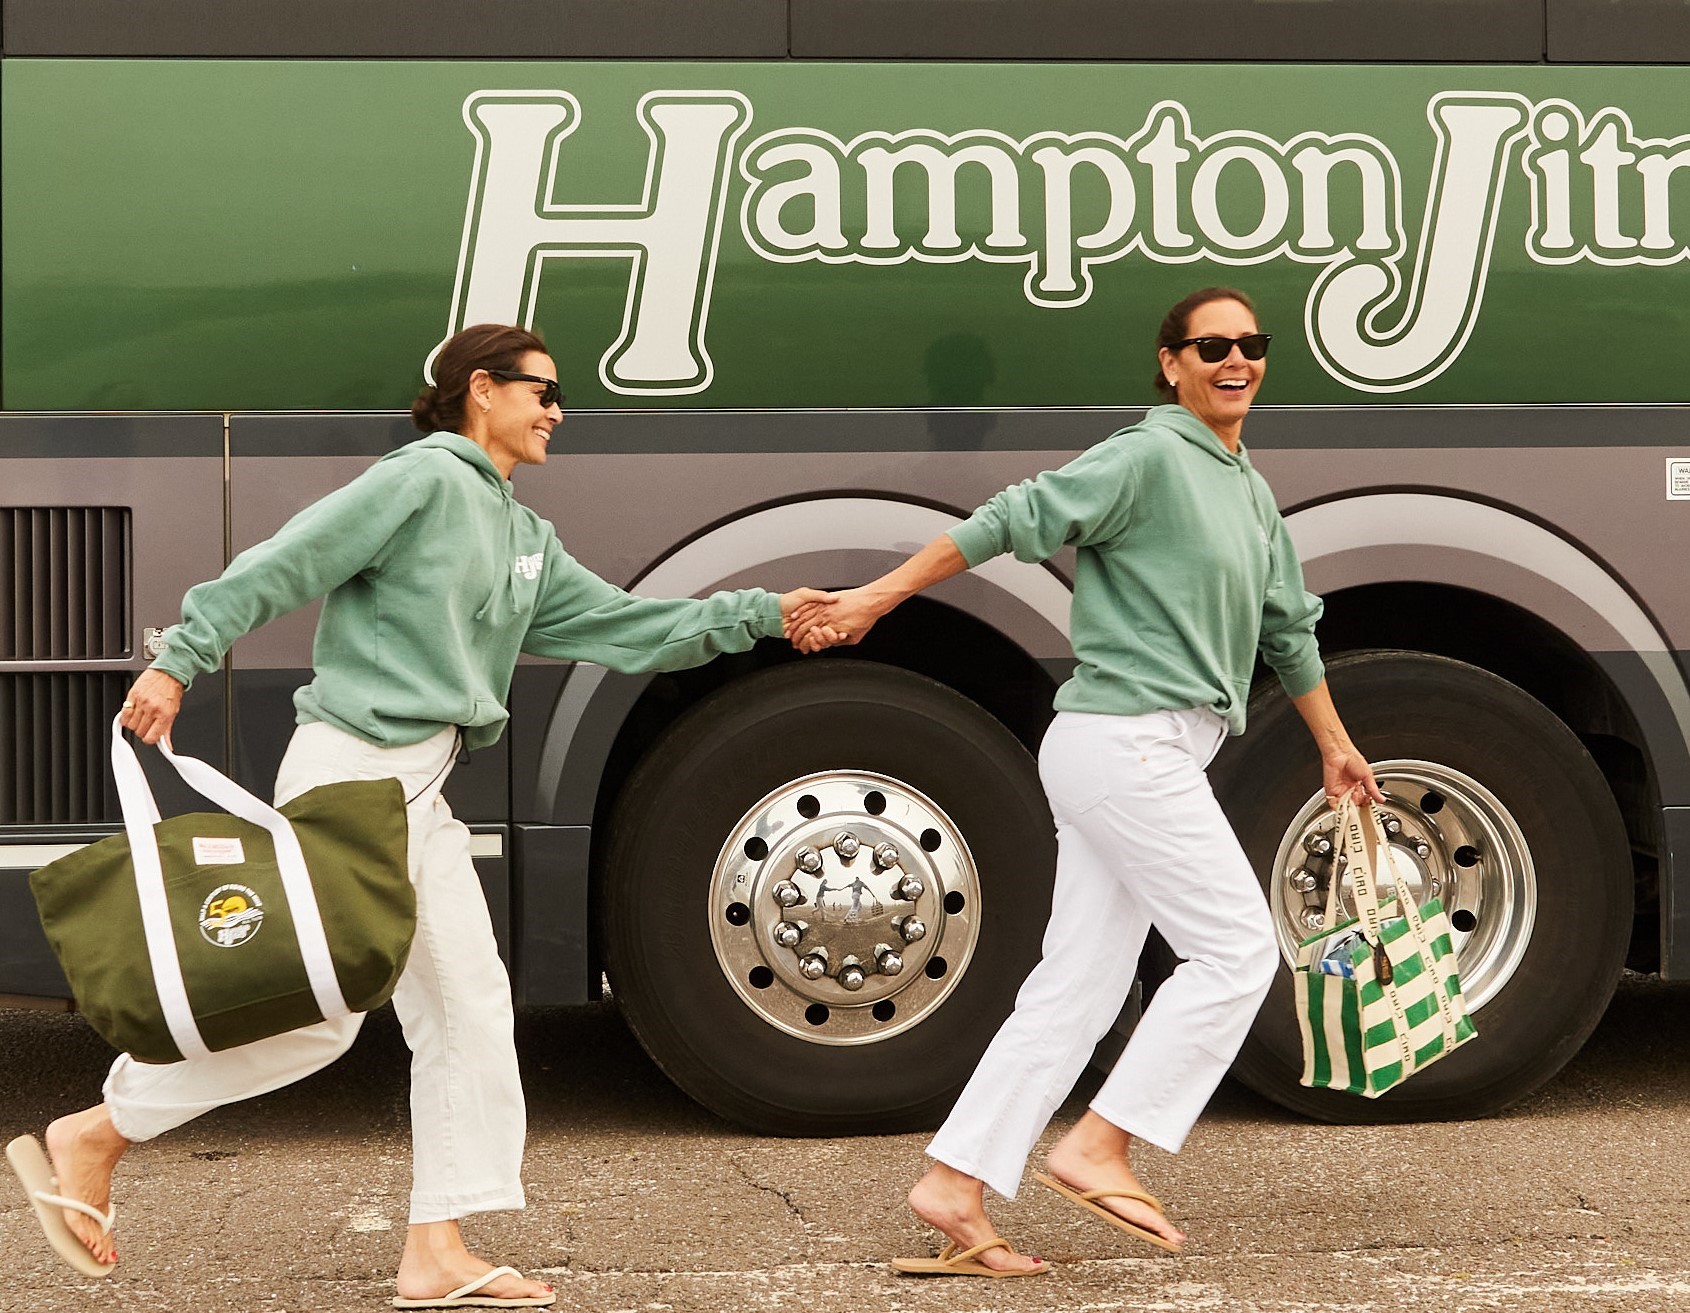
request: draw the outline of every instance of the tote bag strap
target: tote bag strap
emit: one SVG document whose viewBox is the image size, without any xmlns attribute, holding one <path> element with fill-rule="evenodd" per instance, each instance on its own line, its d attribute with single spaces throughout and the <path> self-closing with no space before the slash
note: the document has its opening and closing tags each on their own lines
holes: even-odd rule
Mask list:
<svg viewBox="0 0 1690 1313">
<path fill-rule="evenodd" d="M 1359 805 L 1346 801 L 1340 814 L 1339 826 L 1350 852 L 1348 860 L 1352 874 L 1352 889 L 1359 916 L 1375 944 L 1381 942 L 1383 918 L 1379 898 L 1379 881 L 1390 880 L 1406 930 L 1405 936 L 1414 944 L 1428 971 L 1437 969 L 1432 943 L 1412 891 L 1395 867 L 1375 804 L 1370 801 Z M 1441 985 L 1431 991 L 1439 1010 L 1440 1025 L 1447 1046 L 1455 1046 L 1457 1023 L 1452 1006 Z M 1393 1010 L 1401 1011 L 1393 993 Z M 1406 1016 L 1399 1019 L 1406 1029 Z M 1358 856 L 1361 869 L 1357 871 Z"/>
<path fill-rule="evenodd" d="M 314 890 L 296 833 L 281 813 L 200 759 L 175 754 L 162 739 L 158 748 L 190 788 L 232 814 L 266 830 L 273 840 L 279 877 L 287 897 L 304 968 L 316 1002 L 324 1020 L 351 1014 L 341 991 Z M 161 865 L 152 826 L 158 823 L 159 813 L 136 755 L 123 736 L 120 720 L 113 720 L 113 764 L 143 910 L 143 924 L 159 994 L 171 1032 L 185 1057 L 206 1052 L 193 1019 L 170 926 Z M 188 1045 L 182 1043 L 183 1035 L 191 1031 Z"/>
<path fill-rule="evenodd" d="M 1341 810 L 1339 822 L 1345 842 L 1353 898 L 1368 941 L 1378 958 L 1383 957 L 1383 920 L 1377 886 L 1381 865 L 1396 886 L 1398 900 L 1403 901 L 1407 895 L 1406 887 L 1398 878 L 1384 848 L 1386 841 L 1373 803 L 1356 804 L 1346 798 Z M 1383 996 L 1396 1023 L 1396 1040 L 1405 1078 L 1416 1070 L 1415 1051 L 1409 1038 L 1411 1028 L 1402 1002 L 1395 988 L 1381 978 Z"/>
</svg>

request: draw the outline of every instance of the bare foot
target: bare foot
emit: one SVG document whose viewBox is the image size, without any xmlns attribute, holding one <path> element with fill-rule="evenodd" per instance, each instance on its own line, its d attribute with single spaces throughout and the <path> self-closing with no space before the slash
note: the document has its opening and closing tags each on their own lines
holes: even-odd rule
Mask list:
<svg viewBox="0 0 1690 1313">
<path fill-rule="evenodd" d="M 457 1221 L 410 1225 L 396 1283 L 398 1296 L 408 1299 L 426 1299 L 440 1297 L 488 1273 L 494 1266 L 471 1253 L 465 1246 Z M 554 1293 L 551 1286 L 524 1278 L 505 1275 L 474 1292 L 476 1296 L 496 1298 L 540 1298 Z"/>
<path fill-rule="evenodd" d="M 104 1104 L 56 1120 L 48 1126 L 45 1136 L 47 1152 L 57 1179 L 57 1194 L 84 1202 L 105 1214 L 110 1208 L 112 1172 L 130 1144 L 115 1130 Z M 86 1215 L 72 1210 L 62 1211 L 67 1225 L 98 1261 L 108 1264 L 117 1260 L 114 1235 L 101 1233 L 99 1226 Z"/>
<path fill-rule="evenodd" d="M 1071 1133 L 1056 1145 L 1047 1157 L 1046 1166 L 1049 1174 L 1075 1191 L 1118 1190 L 1149 1194 L 1131 1169 L 1123 1147 L 1117 1152 L 1109 1152 L 1102 1146 L 1086 1140 Z M 1160 1212 L 1140 1200 L 1110 1195 L 1095 1199 L 1095 1203 L 1136 1226 L 1162 1237 L 1175 1246 L 1183 1244 L 1186 1236 Z"/>
<path fill-rule="evenodd" d="M 936 1163 L 909 1192 L 908 1203 L 913 1212 L 926 1223 L 942 1232 L 960 1250 L 965 1250 L 993 1239 L 998 1234 L 983 1210 L 983 1183 L 942 1163 Z M 1041 1269 L 1043 1265 L 1038 1257 L 1014 1253 L 1000 1247 L 980 1253 L 977 1261 L 996 1270 L 1029 1272 Z"/>
</svg>

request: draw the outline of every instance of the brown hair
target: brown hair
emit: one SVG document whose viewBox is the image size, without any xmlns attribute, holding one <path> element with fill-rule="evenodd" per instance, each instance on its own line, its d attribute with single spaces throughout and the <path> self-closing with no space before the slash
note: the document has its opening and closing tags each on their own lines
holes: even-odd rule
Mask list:
<svg viewBox="0 0 1690 1313">
<path fill-rule="evenodd" d="M 1214 286 L 1201 289 L 1188 295 L 1171 308 L 1162 323 L 1156 339 L 1157 349 L 1170 348 L 1187 338 L 1190 318 L 1194 311 L 1204 305 L 1219 301 L 1229 300 L 1238 302 L 1254 316 L 1256 307 L 1246 294 L 1236 289 L 1222 286 Z M 1165 402 L 1174 402 L 1177 398 L 1176 388 L 1167 380 L 1159 364 L 1153 381 L 1155 389 Z"/>
<path fill-rule="evenodd" d="M 540 337 L 518 326 L 482 324 L 468 327 L 451 337 L 439 350 L 433 362 L 434 385 L 423 388 L 411 409 L 412 422 L 421 432 L 458 431 L 463 422 L 470 377 L 477 370 L 515 370 L 526 353 L 547 351 Z"/>
</svg>

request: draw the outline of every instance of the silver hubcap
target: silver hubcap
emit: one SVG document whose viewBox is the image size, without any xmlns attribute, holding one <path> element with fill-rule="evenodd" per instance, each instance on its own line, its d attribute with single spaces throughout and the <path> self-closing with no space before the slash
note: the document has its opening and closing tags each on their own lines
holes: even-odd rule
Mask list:
<svg viewBox="0 0 1690 1313">
<path fill-rule="evenodd" d="M 769 1024 L 808 1041 L 835 1045 L 873 1043 L 913 1026 L 939 1006 L 963 975 L 974 951 L 979 925 L 979 886 L 977 869 L 959 830 L 936 804 L 905 783 L 869 772 L 833 771 L 798 779 L 770 793 L 744 816 L 727 837 L 713 870 L 709 900 L 711 936 L 718 962 L 741 999 Z"/>
<path fill-rule="evenodd" d="M 1375 775 L 1389 802 L 1381 809 L 1389 835 L 1393 869 L 1400 873 L 1419 902 L 1438 896 L 1449 915 L 1467 1006 L 1475 1011 L 1497 994 L 1512 976 L 1529 946 L 1536 913 L 1536 880 L 1529 849 L 1520 829 L 1505 807 L 1477 781 L 1451 768 L 1430 762 L 1404 759 L 1374 763 Z M 1270 903 L 1282 953 L 1288 963 L 1295 963 L 1297 943 L 1320 929 L 1332 878 L 1338 880 L 1342 918 L 1355 915 L 1350 883 L 1333 854 L 1335 816 L 1317 792 L 1295 817 L 1279 847 L 1269 885 Z"/>
</svg>

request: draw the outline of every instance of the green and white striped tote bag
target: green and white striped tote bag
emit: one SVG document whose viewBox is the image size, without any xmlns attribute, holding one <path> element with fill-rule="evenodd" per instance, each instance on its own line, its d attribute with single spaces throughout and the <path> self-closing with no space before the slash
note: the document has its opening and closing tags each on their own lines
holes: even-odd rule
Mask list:
<svg viewBox="0 0 1690 1313">
<path fill-rule="evenodd" d="M 1345 801 L 1338 814 L 1336 849 L 1345 857 L 1358 916 L 1339 922 L 1336 877 L 1331 881 L 1323 930 L 1301 942 L 1293 980 L 1305 1058 L 1301 1083 L 1376 1098 L 1477 1034 L 1464 1006 L 1448 919 L 1437 897 L 1416 906 L 1411 890 L 1391 861 L 1390 848 L 1374 804 Z"/>
</svg>

